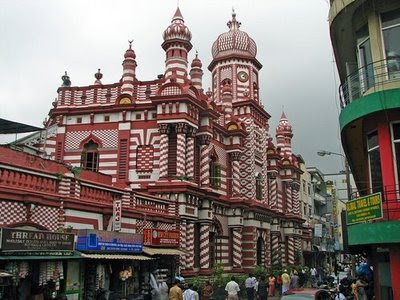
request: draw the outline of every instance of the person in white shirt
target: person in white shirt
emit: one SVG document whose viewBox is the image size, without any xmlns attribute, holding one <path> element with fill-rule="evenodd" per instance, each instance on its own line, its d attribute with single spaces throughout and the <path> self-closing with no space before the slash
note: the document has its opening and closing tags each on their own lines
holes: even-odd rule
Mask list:
<svg viewBox="0 0 400 300">
<path fill-rule="evenodd" d="M 192 290 L 192 284 L 189 284 L 187 289 L 184 291 L 183 296 L 183 300 L 195 300 L 195 291 Z"/>
<path fill-rule="evenodd" d="M 315 267 L 313 267 L 310 269 L 311 277 L 311 286 L 314 286 L 315 282 L 316 284 L 317 275 L 317 271 Z"/>
<path fill-rule="evenodd" d="M 225 290 L 228 294 L 228 300 L 239 300 L 238 293 L 240 290 L 239 285 L 235 282 L 235 278 L 233 275 L 231 278 L 231 281 L 228 282 L 225 288 Z"/>
<path fill-rule="evenodd" d="M 245 280 L 245 284 L 247 295 L 247 299 L 250 300 L 254 300 L 254 292 L 256 285 L 257 282 L 255 277 L 250 273 L 248 278 Z"/>
</svg>

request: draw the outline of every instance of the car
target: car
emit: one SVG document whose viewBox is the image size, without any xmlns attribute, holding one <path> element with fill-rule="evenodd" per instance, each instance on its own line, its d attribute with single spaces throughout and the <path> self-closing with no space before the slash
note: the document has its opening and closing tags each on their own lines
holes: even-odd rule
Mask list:
<svg viewBox="0 0 400 300">
<path fill-rule="evenodd" d="M 301 288 L 297 289 L 292 289 L 288 291 L 282 296 L 281 300 L 328 300 L 332 298 L 330 298 L 330 294 L 328 291 L 320 289 L 304 288 Z"/>
</svg>

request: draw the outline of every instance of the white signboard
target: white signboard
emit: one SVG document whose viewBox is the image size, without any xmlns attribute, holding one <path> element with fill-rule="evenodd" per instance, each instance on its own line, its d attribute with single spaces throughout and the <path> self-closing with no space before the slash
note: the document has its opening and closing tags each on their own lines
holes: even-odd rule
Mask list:
<svg viewBox="0 0 400 300">
<path fill-rule="evenodd" d="M 121 230 L 122 216 L 122 200 L 114 200 L 113 209 L 113 226 L 114 231 L 119 231 Z"/>
<path fill-rule="evenodd" d="M 314 230 L 314 236 L 317 237 L 322 237 L 322 224 L 315 224 L 314 227 L 315 225 Z"/>
</svg>

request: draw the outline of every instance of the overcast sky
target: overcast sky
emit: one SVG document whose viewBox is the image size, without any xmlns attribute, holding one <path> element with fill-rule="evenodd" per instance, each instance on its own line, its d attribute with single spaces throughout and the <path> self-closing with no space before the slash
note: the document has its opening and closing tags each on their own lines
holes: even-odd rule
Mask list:
<svg viewBox="0 0 400 300">
<path fill-rule="evenodd" d="M 177 0 L 75 1 L 37 0 L 33 1 L 15 0 L 0 0 L 0 117 L 33 125 L 40 126 L 51 107 L 51 103 L 57 95 L 56 90 L 61 84 L 61 75 L 67 70 L 73 85 L 83 86 L 95 83 L 94 73 L 101 67 L 103 75 L 102 83 L 115 83 L 121 78 L 123 55 L 128 46 L 128 39 L 134 39 L 133 47 L 137 56 L 137 76 L 139 80 L 152 80 L 164 71 L 164 52 L 161 47 L 163 30 L 169 25 L 177 5 Z M 265 108 L 270 115 L 270 132 L 273 136 L 283 108 L 294 129 L 293 151 L 303 156 L 308 166 L 317 166 L 323 173 L 336 172 L 344 168 L 339 157 L 318 157 L 316 153 L 320 148 L 341 153 L 340 137 L 338 121 L 339 110 L 337 93 L 338 85 L 329 34 L 328 15 L 329 5 L 327 0 L 182 0 L 179 4 L 186 23 L 193 35 L 190 56 L 191 61 L 197 49 L 204 68 L 203 88 L 207 89 L 210 85 L 210 77 L 207 68 L 211 60 L 211 46 L 219 34 L 228 30 L 226 24 L 231 17 L 231 11 L 234 6 L 242 30 L 247 32 L 256 42 L 258 47 L 257 58 L 263 65 L 260 75 L 261 98 Z"/>
</svg>

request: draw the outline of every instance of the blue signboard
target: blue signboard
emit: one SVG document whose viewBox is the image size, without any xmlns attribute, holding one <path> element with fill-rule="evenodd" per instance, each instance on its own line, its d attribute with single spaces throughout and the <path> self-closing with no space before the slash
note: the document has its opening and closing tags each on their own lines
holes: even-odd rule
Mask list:
<svg viewBox="0 0 400 300">
<path fill-rule="evenodd" d="M 143 252 L 143 234 L 138 234 L 124 233 L 107 231 L 91 230 L 78 230 L 77 243 L 76 249 L 82 251 L 109 252 L 120 252 L 139 253 Z"/>
</svg>

